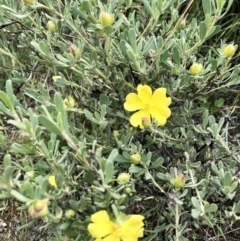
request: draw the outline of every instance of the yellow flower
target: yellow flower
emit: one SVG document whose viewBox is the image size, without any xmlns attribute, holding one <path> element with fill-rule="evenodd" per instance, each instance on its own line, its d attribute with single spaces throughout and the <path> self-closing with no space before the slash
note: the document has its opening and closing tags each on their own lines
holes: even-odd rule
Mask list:
<svg viewBox="0 0 240 241">
<path fill-rule="evenodd" d="M 52 79 L 55 83 L 57 80 L 57 79 L 61 79 L 61 76 L 53 76 Z"/>
<path fill-rule="evenodd" d="M 95 238 L 95 241 L 138 241 L 138 237 L 139 238 L 143 237 L 144 225 L 143 221 L 144 217 L 141 215 L 130 215 L 129 217 L 122 219 L 122 217 L 120 217 L 116 221 L 116 222 L 111 221 L 108 214 L 105 210 L 102 210 L 92 215 L 91 218 L 92 224 L 91 222 L 88 226 L 88 230 L 92 237 Z"/>
<path fill-rule="evenodd" d="M 153 94 L 151 87 L 147 85 L 143 85 L 139 84 L 137 88 L 138 94 L 134 93 L 131 93 L 126 96 L 126 101 L 124 104 L 124 108 L 128 111 L 134 111 L 139 110 L 130 117 L 130 122 L 132 126 L 136 127 L 140 126 L 143 130 L 142 119 L 146 118 L 150 119 L 150 117 L 154 118 L 158 125 L 161 126 L 165 125 L 167 118 L 169 118 L 171 114 L 171 110 L 167 107 L 171 104 L 171 98 L 166 96 L 166 88 L 160 88 L 156 89 Z"/>
<path fill-rule="evenodd" d="M 228 44 L 230 45 L 226 45 L 223 49 L 224 55 L 225 53 L 226 57 L 232 57 L 235 53 L 236 50 L 234 45 L 232 44 Z"/>
<path fill-rule="evenodd" d="M 48 178 L 49 183 L 56 188 L 57 188 L 56 179 L 55 180 L 55 175 L 50 175 Z"/>
<path fill-rule="evenodd" d="M 72 96 L 67 96 L 69 97 L 65 98 L 63 102 L 64 102 L 66 106 L 73 107 L 75 106 L 75 101 Z"/>
<path fill-rule="evenodd" d="M 203 69 L 203 65 L 202 64 L 194 63 L 193 63 L 190 68 L 189 71 L 192 75 L 197 75 L 201 73 Z"/>
</svg>

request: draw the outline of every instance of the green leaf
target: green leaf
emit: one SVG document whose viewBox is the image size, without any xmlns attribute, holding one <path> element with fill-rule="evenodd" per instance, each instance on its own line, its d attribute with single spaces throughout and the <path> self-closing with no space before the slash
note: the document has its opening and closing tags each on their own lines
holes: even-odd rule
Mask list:
<svg viewBox="0 0 240 241">
<path fill-rule="evenodd" d="M 30 42 L 30 43 L 34 48 L 36 50 L 41 54 L 44 56 L 46 56 L 47 55 L 37 42 L 33 41 Z"/>
<path fill-rule="evenodd" d="M 35 197 L 35 195 L 32 184 L 28 181 L 24 181 L 23 186 L 22 184 L 22 188 L 23 192 L 27 194 L 30 198 L 34 199 Z"/>
<path fill-rule="evenodd" d="M 47 118 L 46 116 L 40 115 L 39 118 L 39 122 L 51 133 L 53 132 L 54 133 L 61 136 L 62 134 L 61 130 L 55 122 Z"/>
<path fill-rule="evenodd" d="M 92 171 L 87 171 L 84 176 L 83 178 L 85 182 L 86 182 L 91 185 L 93 184 L 94 180 L 96 180 L 96 174 Z"/>
<path fill-rule="evenodd" d="M 84 111 L 85 117 L 89 120 L 94 123 L 99 124 L 99 121 L 94 118 L 92 113 L 85 109 Z"/>
<path fill-rule="evenodd" d="M 10 120 L 6 121 L 10 124 L 12 124 L 12 125 L 17 127 L 18 129 L 26 131 L 24 130 L 26 130 L 26 126 L 21 122 L 14 120 Z"/>
<path fill-rule="evenodd" d="M 174 47 L 173 50 L 173 58 L 174 62 L 178 65 L 180 64 L 180 57 L 179 52 L 177 47 Z"/>
<path fill-rule="evenodd" d="M 142 168 L 135 165 L 131 165 L 129 169 L 130 174 L 131 173 L 135 173 L 139 174 L 144 170 Z"/>
<path fill-rule="evenodd" d="M 7 115 L 12 117 L 12 114 L 10 110 L 0 101 L 0 112 L 2 112 L 6 114 Z"/>
<path fill-rule="evenodd" d="M 13 150 L 18 153 L 21 153 L 27 155 L 25 154 L 29 154 L 33 153 L 33 149 L 31 145 L 31 147 L 25 144 L 13 143 L 12 146 Z"/>
<path fill-rule="evenodd" d="M 231 192 L 233 192 L 236 188 L 238 186 L 238 182 L 236 181 L 234 181 L 231 185 Z"/>
<path fill-rule="evenodd" d="M 197 209 L 192 209 L 191 212 L 192 217 L 196 219 L 200 216 L 201 211 Z"/>
<path fill-rule="evenodd" d="M 111 162 L 115 161 L 115 159 L 118 155 L 118 150 L 117 149 L 113 149 L 110 154 L 107 160 L 107 161 L 111 161 Z"/>
<path fill-rule="evenodd" d="M 59 92 L 55 93 L 54 97 L 54 101 L 56 106 L 57 111 L 60 113 L 61 113 L 60 118 L 60 120 L 58 120 L 58 124 L 60 128 L 61 126 L 61 131 L 64 131 L 66 133 L 70 132 L 68 130 L 68 120 L 67 115 L 63 101 L 59 93 L 57 93 Z"/>
<path fill-rule="evenodd" d="M 158 168 L 161 167 L 164 162 L 164 158 L 163 157 L 159 157 L 156 161 L 151 164 L 150 169 Z"/>
<path fill-rule="evenodd" d="M 192 197 L 191 199 L 192 203 L 195 208 L 200 209 L 200 204 L 197 198 L 196 197 Z"/>
<path fill-rule="evenodd" d="M 77 8 L 73 7 L 70 7 L 69 12 L 70 10 L 70 12 L 74 17 L 78 17 L 83 20 L 87 22 L 90 22 L 86 15 L 81 11 L 80 12 Z"/>
<path fill-rule="evenodd" d="M 127 52 L 127 55 L 131 61 L 134 61 L 132 62 L 136 61 L 136 57 L 132 50 L 127 49 L 126 54 Z"/>
<path fill-rule="evenodd" d="M 232 175 L 228 170 L 226 173 L 225 171 L 224 178 L 223 185 L 229 187 L 231 186 L 232 182 Z"/>
<path fill-rule="evenodd" d="M 225 101 L 223 98 L 218 98 L 218 99 L 214 101 L 214 106 L 219 108 L 223 106 Z"/>
<path fill-rule="evenodd" d="M 202 0 L 202 4 L 204 13 L 205 15 L 209 14 L 210 16 L 212 13 L 212 8 L 211 1 L 209 0 Z"/>
<path fill-rule="evenodd" d="M 143 52 L 142 51 L 143 55 L 147 55 L 148 54 L 150 49 L 152 49 L 154 40 L 156 41 L 155 37 L 153 36 L 151 36 L 148 40 L 144 47 Z"/>
<path fill-rule="evenodd" d="M 13 108 L 13 104 L 8 96 L 5 92 L 1 91 L 0 92 L 0 98 L 5 105 L 7 107 L 11 110 L 15 109 Z"/>
<path fill-rule="evenodd" d="M 9 167 L 7 166 L 11 166 L 12 163 L 11 156 L 10 154 L 6 154 L 4 157 L 4 168 Z"/>
<path fill-rule="evenodd" d="M 210 212 L 216 212 L 218 209 L 217 205 L 213 203 L 209 206 L 207 211 Z"/>
<path fill-rule="evenodd" d="M 154 14 L 153 10 L 148 0 L 142 0 L 143 4 L 144 4 L 145 8 L 149 14 L 150 14 L 153 18 Z"/>
<path fill-rule="evenodd" d="M 108 106 L 109 104 L 109 97 L 107 95 L 103 94 L 100 95 L 100 99 L 99 102 L 100 100 L 100 105 L 104 105 Z"/>
<path fill-rule="evenodd" d="M 11 197 L 12 196 L 18 200 L 18 201 L 26 203 L 27 202 L 31 202 L 32 200 L 23 195 L 15 190 L 11 190 L 10 195 L 11 193 Z"/>
<path fill-rule="evenodd" d="M 108 159 L 105 164 L 104 172 L 105 176 L 105 184 L 106 184 L 110 181 L 112 180 L 114 172 L 114 166 L 113 162 L 114 164 L 113 160 L 110 160 Z"/>
<path fill-rule="evenodd" d="M 200 31 L 200 39 L 203 40 L 204 40 L 207 32 L 207 26 L 205 22 L 203 21 L 201 22 L 200 23 L 200 27 L 199 25 Z"/>
<path fill-rule="evenodd" d="M 3 176 L 6 182 L 10 184 L 12 179 L 12 175 L 16 169 L 14 168 L 16 167 L 11 166 L 7 166 L 4 171 L 4 175 Z"/>
<path fill-rule="evenodd" d="M 31 89 L 27 88 L 26 90 L 25 88 L 25 94 L 32 98 L 33 99 L 37 101 L 41 101 L 41 97 L 40 99 L 41 95 L 35 90 Z"/>
<path fill-rule="evenodd" d="M 129 39 L 132 49 L 134 52 L 135 53 L 137 53 L 137 49 L 136 36 L 135 30 L 132 28 L 130 28 L 128 32 L 128 35 Z"/>
<path fill-rule="evenodd" d="M 11 80 L 9 78 L 6 82 L 6 92 L 9 98 L 11 103 L 12 103 L 13 106 L 14 104 L 14 96 L 12 86 Z"/>
<path fill-rule="evenodd" d="M 225 195 L 227 195 L 231 193 L 231 187 L 227 186 L 225 186 L 222 190 Z"/>
<path fill-rule="evenodd" d="M 212 30 L 208 35 L 205 40 L 207 40 L 211 38 L 215 35 L 220 32 L 221 28 L 221 26 L 217 25 L 218 26 L 214 26 Z"/>
</svg>

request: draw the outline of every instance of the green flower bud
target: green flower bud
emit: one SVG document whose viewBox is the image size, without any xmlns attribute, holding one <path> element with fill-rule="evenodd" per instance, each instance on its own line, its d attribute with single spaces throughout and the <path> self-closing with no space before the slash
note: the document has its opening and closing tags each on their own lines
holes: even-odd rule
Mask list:
<svg viewBox="0 0 240 241">
<path fill-rule="evenodd" d="M 137 153 L 136 154 L 132 154 L 130 157 L 130 159 L 131 163 L 135 164 L 139 164 L 141 161 L 141 155 Z"/>
<path fill-rule="evenodd" d="M 104 26 L 110 25 L 111 26 L 114 22 L 115 21 L 114 16 L 115 15 L 104 12 L 101 12 L 99 16 L 99 20 L 103 27 Z"/>
<path fill-rule="evenodd" d="M 179 25 L 180 30 L 181 29 L 184 29 L 186 26 L 186 20 L 185 19 L 181 21 Z"/>
<path fill-rule="evenodd" d="M 41 218 L 45 217 L 48 213 L 48 208 L 47 201 L 43 200 L 38 200 L 36 201 L 29 206 L 28 211 L 29 215 L 33 217 L 34 218 Z"/>
<path fill-rule="evenodd" d="M 32 5 L 37 1 L 35 0 L 24 0 L 24 3 L 28 5 Z"/>
<path fill-rule="evenodd" d="M 82 55 L 81 51 L 78 47 L 73 44 L 71 44 L 69 48 L 68 49 L 68 50 L 74 57 L 75 58 L 78 60 L 80 59 Z"/>
<path fill-rule="evenodd" d="M 223 51 L 227 58 L 228 57 L 232 57 L 235 53 L 236 49 L 235 51 L 235 48 L 233 44 L 230 44 L 228 45 L 223 48 Z"/>
<path fill-rule="evenodd" d="M 28 171 L 27 173 L 26 171 L 25 178 L 29 179 L 27 178 L 32 179 L 33 179 L 35 175 L 34 171 Z"/>
<path fill-rule="evenodd" d="M 193 63 L 189 70 L 189 72 L 193 75 L 197 75 L 201 73 L 203 69 L 203 65 L 202 64 L 194 63 Z"/>
<path fill-rule="evenodd" d="M 144 128 L 145 129 L 150 129 L 151 125 L 151 120 L 150 119 L 146 117 L 142 117 L 142 125 Z"/>
<path fill-rule="evenodd" d="M 174 179 L 173 184 L 175 188 L 182 188 L 185 184 L 186 181 L 185 178 L 184 174 L 180 174 Z"/>
<path fill-rule="evenodd" d="M 126 194 L 130 194 L 132 191 L 132 189 L 128 187 L 124 189 L 124 190 Z"/>
<path fill-rule="evenodd" d="M 123 183 L 128 183 L 130 179 L 130 175 L 127 173 L 120 173 L 117 179 L 119 181 Z"/>
<path fill-rule="evenodd" d="M 65 217 L 69 219 L 75 218 L 74 217 L 76 213 L 73 209 L 68 209 L 65 213 Z"/>
<path fill-rule="evenodd" d="M 48 31 L 52 33 L 52 34 L 55 33 L 56 27 L 54 22 L 52 21 L 48 21 L 47 23 L 47 27 Z"/>
</svg>

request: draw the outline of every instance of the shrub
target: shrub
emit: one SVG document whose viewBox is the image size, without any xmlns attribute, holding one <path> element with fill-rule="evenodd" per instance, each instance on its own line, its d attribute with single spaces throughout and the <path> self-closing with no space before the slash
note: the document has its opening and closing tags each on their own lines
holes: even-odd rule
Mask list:
<svg viewBox="0 0 240 241">
<path fill-rule="evenodd" d="M 212 235 L 223 235 L 227 223 L 239 219 L 240 206 L 238 181 L 239 165 L 239 123 L 233 120 L 238 117 L 240 70 L 234 59 L 238 56 L 237 45 L 223 39 L 216 41 L 221 32 L 221 20 L 229 10 L 233 1 L 217 0 L 203 1 L 194 5 L 194 1 L 154 0 L 90 1 L 30 1 L 0 0 L 2 28 L 0 48 L 2 88 L 0 92 L 0 111 L 2 118 L 2 129 L 0 137 L 3 163 L 0 184 L 2 199 L 13 198 L 20 202 L 19 211 L 29 213 L 28 227 L 42 218 L 48 229 L 48 237 L 41 240 L 102 240 L 106 236 L 112 240 L 137 240 L 142 237 L 146 240 L 169 240 L 181 241 L 202 238 L 204 229 L 213 230 Z M 201 12 L 194 17 L 194 9 Z M 123 181 L 118 177 L 125 174 Z"/>
</svg>

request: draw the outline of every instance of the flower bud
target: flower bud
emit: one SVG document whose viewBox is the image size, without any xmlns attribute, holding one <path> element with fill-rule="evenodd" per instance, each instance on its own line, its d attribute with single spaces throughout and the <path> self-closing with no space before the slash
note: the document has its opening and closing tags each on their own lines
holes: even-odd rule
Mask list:
<svg viewBox="0 0 240 241">
<path fill-rule="evenodd" d="M 72 43 L 68 49 L 69 53 L 73 55 L 75 59 L 79 60 L 80 59 L 82 55 L 81 50 L 75 45 L 73 44 Z"/>
<path fill-rule="evenodd" d="M 128 187 L 124 189 L 124 190 L 126 194 L 130 194 L 132 191 L 132 189 Z"/>
<path fill-rule="evenodd" d="M 55 175 L 50 175 L 48 178 L 48 180 L 50 184 L 51 185 L 55 187 L 56 188 L 57 188 L 56 179 L 55 180 Z"/>
<path fill-rule="evenodd" d="M 75 218 L 74 217 L 76 213 L 73 209 L 68 209 L 65 213 L 65 217 L 69 219 Z"/>
<path fill-rule="evenodd" d="M 180 22 L 179 27 L 180 29 L 184 29 L 186 25 L 186 20 L 184 19 Z"/>
<path fill-rule="evenodd" d="M 142 117 L 141 121 L 142 119 L 142 125 L 144 128 L 145 129 L 150 129 L 151 125 L 151 120 L 150 119 L 146 117 Z"/>
<path fill-rule="evenodd" d="M 36 201 L 29 206 L 28 211 L 29 215 L 33 217 L 34 218 L 41 218 L 45 217 L 48 213 L 48 206 L 46 201 L 42 200 L 38 200 Z"/>
<path fill-rule="evenodd" d="M 193 75 L 197 75 L 202 72 L 203 68 L 203 65 L 201 65 L 203 64 L 193 63 L 189 70 L 189 72 Z"/>
<path fill-rule="evenodd" d="M 37 1 L 35 0 L 24 0 L 24 3 L 28 5 L 32 5 Z"/>
<path fill-rule="evenodd" d="M 130 157 L 130 159 L 131 163 L 135 164 L 139 164 L 141 161 L 141 155 L 137 153 L 136 154 L 132 154 Z"/>
<path fill-rule="evenodd" d="M 53 76 L 52 79 L 55 83 L 57 80 L 57 79 L 61 79 L 61 76 Z"/>
<path fill-rule="evenodd" d="M 101 12 L 99 16 L 99 20 L 102 26 L 106 26 L 109 25 L 111 26 L 114 22 L 115 18 L 114 20 L 114 16 L 115 15 L 104 12 Z"/>
<path fill-rule="evenodd" d="M 119 181 L 123 183 L 128 183 L 130 179 L 130 175 L 127 173 L 120 173 L 117 179 Z"/>
<path fill-rule="evenodd" d="M 69 107 L 74 107 L 75 105 L 75 101 L 72 96 L 69 96 L 63 100 L 64 104 Z"/>
<path fill-rule="evenodd" d="M 235 51 L 235 48 L 233 44 L 230 44 L 228 45 L 223 48 L 223 51 L 227 58 L 228 57 L 232 57 L 235 53 L 236 49 Z"/>
<path fill-rule="evenodd" d="M 185 184 L 185 180 L 186 182 L 184 174 L 180 174 L 174 179 L 173 184 L 175 188 L 182 188 Z"/>
<path fill-rule="evenodd" d="M 53 34 L 55 32 L 56 28 L 55 23 L 52 21 L 48 21 L 47 23 L 47 27 L 48 31 L 52 33 Z"/>
<path fill-rule="evenodd" d="M 117 137 L 119 136 L 119 131 L 115 130 L 114 129 L 113 134 L 116 138 Z"/>
<path fill-rule="evenodd" d="M 27 173 L 26 171 L 25 178 L 29 179 L 27 178 L 32 179 L 33 179 L 35 175 L 34 171 L 28 171 Z"/>
</svg>

